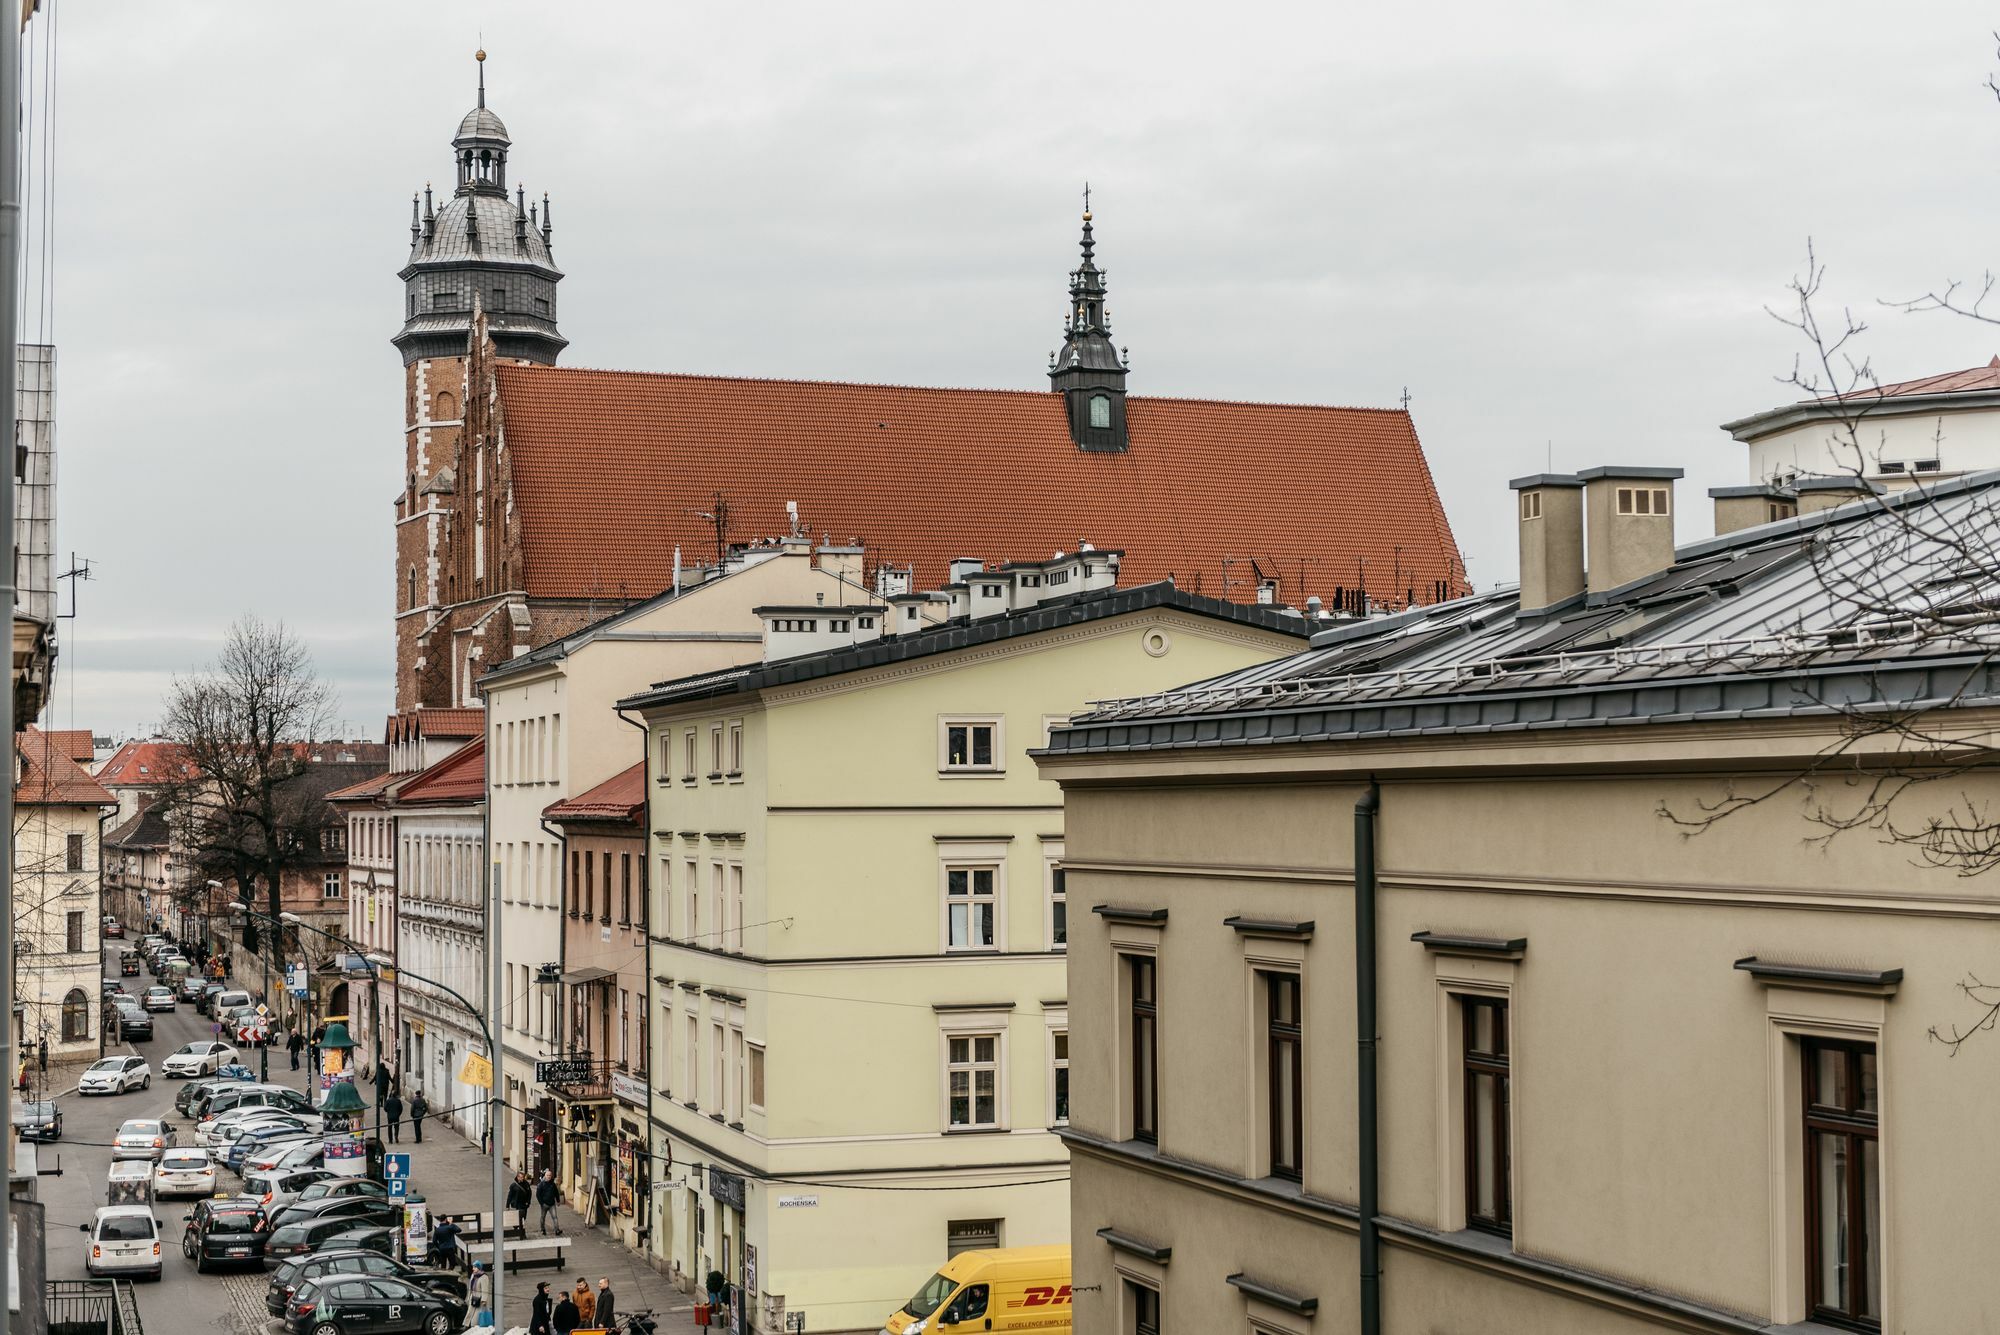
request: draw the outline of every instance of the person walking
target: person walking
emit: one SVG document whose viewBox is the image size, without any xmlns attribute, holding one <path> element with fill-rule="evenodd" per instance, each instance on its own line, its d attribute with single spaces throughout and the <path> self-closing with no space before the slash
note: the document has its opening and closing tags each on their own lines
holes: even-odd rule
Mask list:
<svg viewBox="0 0 2000 1335">
<path fill-rule="evenodd" d="M 533 1199 L 533 1191 L 525 1171 L 518 1172 L 509 1187 L 505 1200 L 506 1208 L 517 1212 L 517 1228 L 521 1236 L 525 1237 L 526 1214 Z"/>
<path fill-rule="evenodd" d="M 387 1123 L 388 1139 L 390 1143 L 399 1143 L 400 1133 L 400 1123 L 404 1107 L 401 1097 L 392 1088 L 387 1098 L 381 1105 Z"/>
<path fill-rule="evenodd" d="M 579 1323 L 580 1313 L 573 1300 L 569 1291 L 565 1290 L 560 1295 L 553 1309 L 551 1320 L 554 1335 L 568 1335 L 576 1329 Z"/>
<path fill-rule="evenodd" d="M 423 1143 L 423 1122 L 430 1109 L 421 1089 L 414 1094 L 409 1106 L 410 1116 L 416 1143 Z"/>
<path fill-rule="evenodd" d="M 464 1269 L 465 1256 L 459 1245 L 460 1227 L 448 1217 L 436 1225 L 431 1234 L 430 1241 L 434 1261 L 441 1266 L 456 1270 Z"/>
<path fill-rule="evenodd" d="M 615 1329 L 616 1313 L 615 1296 L 607 1276 L 601 1277 L 596 1298 L 594 1318 L 598 1325 L 606 1329 Z"/>
<path fill-rule="evenodd" d="M 294 1028 L 288 1040 L 287 1047 L 290 1058 L 290 1069 L 297 1072 L 301 1067 L 301 1055 L 305 1047 L 305 1037 L 298 1029 Z"/>
<path fill-rule="evenodd" d="M 548 1281 L 538 1282 L 532 1302 L 529 1329 L 530 1335 L 552 1335 L 552 1312 L 553 1304 L 548 1292 Z"/>
<path fill-rule="evenodd" d="M 548 1236 L 550 1220 L 555 1219 L 557 1235 L 561 1235 L 562 1231 L 560 1218 L 556 1215 L 556 1208 L 562 1196 L 549 1170 L 544 1170 L 541 1180 L 534 1189 L 535 1199 L 540 1209 L 539 1226 L 542 1236 Z"/>
<path fill-rule="evenodd" d="M 489 1296 L 490 1283 L 484 1262 L 476 1261 L 472 1263 L 468 1283 L 468 1295 L 471 1312 L 470 1325 L 475 1328 L 492 1325 L 494 1321 L 485 1311 Z"/>
<path fill-rule="evenodd" d="M 595 1316 L 595 1298 L 586 1277 L 578 1277 L 572 1295 L 572 1299 L 578 1310 L 580 1327 L 595 1327 L 599 1324 Z"/>
</svg>

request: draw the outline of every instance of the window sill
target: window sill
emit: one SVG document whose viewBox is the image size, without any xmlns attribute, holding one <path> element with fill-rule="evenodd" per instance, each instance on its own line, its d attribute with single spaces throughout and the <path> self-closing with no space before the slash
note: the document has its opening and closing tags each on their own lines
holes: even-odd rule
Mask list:
<svg viewBox="0 0 2000 1335">
<path fill-rule="evenodd" d="M 740 781 L 743 777 L 743 771 L 739 770 L 733 770 L 725 773 L 724 777 L 731 781 Z"/>
<path fill-rule="evenodd" d="M 707 780 L 712 783 L 720 781 L 723 777 L 721 771 L 711 771 L 706 776 Z"/>
<path fill-rule="evenodd" d="M 938 772 L 938 777 L 946 779 L 994 779 L 1003 778 L 1007 775 L 1005 769 L 941 768 Z"/>
<path fill-rule="evenodd" d="M 998 1126 L 983 1127 L 947 1127 L 942 1134 L 949 1136 L 966 1136 L 1007 1134 L 1010 1128 Z"/>
<path fill-rule="evenodd" d="M 699 781 L 692 776 L 682 777 L 680 781 L 683 786 L 692 787 Z"/>
</svg>

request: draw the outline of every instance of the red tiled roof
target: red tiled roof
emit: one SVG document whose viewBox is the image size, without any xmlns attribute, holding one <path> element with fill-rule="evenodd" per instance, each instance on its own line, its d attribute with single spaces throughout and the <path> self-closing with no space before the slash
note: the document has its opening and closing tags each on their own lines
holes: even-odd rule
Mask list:
<svg viewBox="0 0 2000 1335">
<path fill-rule="evenodd" d="M 328 802 L 361 801 L 378 797 L 392 782 L 405 776 L 392 772 L 384 771 L 362 781 L 327 794 L 324 800 Z"/>
<path fill-rule="evenodd" d="M 22 762 L 20 779 L 14 792 L 17 805 L 43 806 L 116 806 L 118 800 L 79 766 L 51 736 L 30 725 L 18 736 L 16 748 Z"/>
<path fill-rule="evenodd" d="M 1366 558 L 1368 587 L 1387 591 L 1399 565 L 1403 583 L 1427 595 L 1434 579 L 1462 585 L 1463 568 L 1411 419 L 1405 411 L 1130 397 L 1128 453 L 1084 453 L 1070 443 L 1062 398 L 1050 392 L 935 389 L 503 365 L 498 369 L 506 441 L 523 538 L 523 582 L 532 596 L 647 596 L 669 585 L 676 544 L 690 563 L 713 553 L 714 527 L 700 516 L 719 490 L 731 508 L 733 541 L 783 532 L 786 500 L 798 502 L 803 527 L 841 544 L 860 537 L 873 560 L 916 564 L 918 587 L 936 587 L 952 556 L 1037 560 L 1085 541 L 1126 552 L 1123 577 L 1136 585 L 1172 575 L 1183 590 L 1249 599 L 1262 571 L 1282 578 L 1287 601 L 1356 585 L 1357 558 Z"/>
<path fill-rule="evenodd" d="M 566 820 L 634 820 L 643 812 L 646 802 L 644 788 L 645 763 L 641 762 L 582 794 L 550 805 L 542 813 L 545 819 L 558 822 Z"/>
<path fill-rule="evenodd" d="M 395 800 L 398 804 L 419 805 L 460 803 L 483 800 L 485 793 L 485 741 L 481 738 L 460 748 L 447 757 L 406 780 L 396 791 Z"/>
<path fill-rule="evenodd" d="M 2000 356 L 1996 356 L 1984 366 L 1939 374 L 1881 386 L 1877 390 L 1857 389 L 1846 397 L 1855 399 L 1871 399 L 1877 397 L 1900 397 L 2000 389 Z"/>
<path fill-rule="evenodd" d="M 90 730 L 50 730 L 44 734 L 68 759 L 82 765 L 89 765 L 94 760 L 94 738 Z"/>
<path fill-rule="evenodd" d="M 388 719 L 385 740 L 391 744 L 420 737 L 467 738 L 482 736 L 484 731 L 484 708 L 428 708 L 420 707 L 393 715 Z"/>
<path fill-rule="evenodd" d="M 103 764 L 96 777 L 101 784 L 131 786 L 161 785 L 169 781 L 174 766 L 175 744 L 160 739 L 127 741 Z"/>
</svg>

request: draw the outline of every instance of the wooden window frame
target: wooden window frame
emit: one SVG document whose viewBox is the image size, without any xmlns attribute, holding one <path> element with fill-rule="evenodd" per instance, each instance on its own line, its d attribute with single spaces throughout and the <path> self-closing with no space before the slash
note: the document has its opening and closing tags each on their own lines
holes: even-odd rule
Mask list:
<svg viewBox="0 0 2000 1335">
<path fill-rule="evenodd" d="M 1127 1335 L 1159 1335 L 1163 1328 L 1161 1290 L 1157 1287 L 1126 1278 L 1124 1283 L 1131 1320 Z"/>
<path fill-rule="evenodd" d="M 989 778 L 1005 776 L 1006 770 L 1006 744 L 1004 715 L 943 715 L 939 716 L 937 767 L 939 776 L 953 778 Z M 974 762 L 974 731 L 982 727 L 990 731 L 988 763 Z M 952 763 L 951 734 L 954 729 L 966 729 L 965 763 Z"/>
<path fill-rule="evenodd" d="M 948 1132 L 989 1131 L 1004 1129 L 1006 1122 L 1003 1093 L 1005 1066 L 1005 1030 L 987 1030 L 949 1031 L 945 1035 L 945 1125 Z M 977 1079 L 980 1073 L 990 1071 L 992 1077 L 992 1119 L 984 1122 L 977 1120 Z M 953 1120 L 951 1083 L 953 1076 L 962 1071 L 966 1076 L 966 1122 Z M 978 1055 L 978 1044 L 983 1041 L 992 1043 L 991 1060 L 981 1060 Z M 966 1044 L 966 1057 L 962 1062 L 953 1055 L 953 1046 L 960 1043 Z"/>
<path fill-rule="evenodd" d="M 1880 1201 L 1880 1109 L 1879 1084 L 1874 1111 L 1862 1107 L 1862 1058 L 1875 1055 L 1879 1082 L 1879 1048 L 1872 1042 L 1802 1036 L 1800 1040 L 1805 1244 L 1806 1299 L 1810 1320 L 1870 1333 L 1884 1329 L 1880 1318 L 1864 1315 L 1872 1294 L 1867 1261 L 1867 1186 L 1864 1178 L 1862 1146 L 1871 1141 L 1877 1146 L 1875 1196 Z M 1849 1210 L 1846 1264 L 1851 1281 L 1849 1309 L 1828 1307 L 1821 1301 L 1820 1218 L 1820 1187 L 1815 1154 L 1820 1137 L 1834 1136 L 1847 1141 L 1845 1172 Z M 1848 1103 L 1830 1104 L 1817 1101 L 1819 1076 L 1817 1054 L 1823 1051 L 1842 1054 Z M 1871 1287 L 1880 1288 L 1879 1274 Z"/>
<path fill-rule="evenodd" d="M 1265 1002 L 1264 1021 L 1266 1051 L 1264 1100 L 1267 1114 L 1270 1175 L 1296 1181 L 1302 1180 L 1304 1141 L 1303 1085 L 1304 1081 L 1302 988 L 1300 975 L 1296 972 L 1259 970 Z M 1290 1073 L 1291 1136 L 1282 1137 L 1281 1069 Z M 1281 997 L 1289 991 L 1292 1020 L 1281 1020 Z"/>
<path fill-rule="evenodd" d="M 1004 894 L 1003 862 L 998 859 L 948 859 L 941 865 L 944 924 L 944 949 L 946 953 L 991 953 L 1002 949 L 1001 906 Z M 965 909 L 966 939 L 962 944 L 952 940 L 951 917 L 954 906 Z M 989 938 L 983 942 L 975 942 L 972 926 L 982 905 L 988 910 Z M 965 876 L 966 894 L 952 894 L 951 883 L 955 875 Z M 983 893 L 977 890 L 977 878 L 983 874 L 987 879 L 987 888 Z"/>
<path fill-rule="evenodd" d="M 1128 991 L 1128 1036 L 1131 1047 L 1130 1062 L 1132 1139 L 1157 1145 L 1159 1132 L 1158 1063 L 1159 1056 L 1158 963 L 1156 955 L 1127 954 L 1123 957 Z M 1147 1060 L 1140 1061 L 1142 1050 Z"/>
<path fill-rule="evenodd" d="M 1464 1190 L 1467 1227 L 1507 1237 L 1512 1237 L 1511 1053 L 1511 998 L 1467 995 L 1460 996 L 1462 1040 L 1460 1053 L 1464 1106 Z M 1498 1165 L 1483 1164 L 1478 1147 L 1477 1076 L 1495 1076 L 1500 1088 L 1494 1107 L 1494 1145 Z M 1488 1053 L 1477 1050 L 1475 1015 L 1480 1007 L 1498 1012 L 1495 1028 L 1497 1052 Z M 1493 1168 L 1494 1218 L 1485 1218 L 1479 1213 L 1478 1198 L 1481 1177 Z"/>
</svg>

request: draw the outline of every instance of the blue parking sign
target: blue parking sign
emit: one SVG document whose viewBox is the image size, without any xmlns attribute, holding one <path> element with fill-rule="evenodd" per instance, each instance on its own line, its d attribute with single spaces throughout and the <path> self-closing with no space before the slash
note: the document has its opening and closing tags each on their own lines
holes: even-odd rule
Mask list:
<svg viewBox="0 0 2000 1335">
<path fill-rule="evenodd" d="M 411 1157 L 408 1153 L 385 1153 L 383 1167 L 384 1178 L 390 1180 L 407 1179 L 410 1173 Z"/>
<path fill-rule="evenodd" d="M 387 1196 L 391 1198 L 406 1197 L 408 1193 L 408 1179 L 404 1177 L 391 1177 L 386 1180 Z"/>
</svg>

